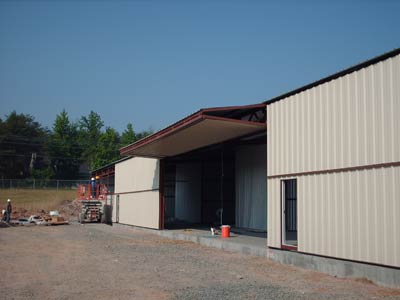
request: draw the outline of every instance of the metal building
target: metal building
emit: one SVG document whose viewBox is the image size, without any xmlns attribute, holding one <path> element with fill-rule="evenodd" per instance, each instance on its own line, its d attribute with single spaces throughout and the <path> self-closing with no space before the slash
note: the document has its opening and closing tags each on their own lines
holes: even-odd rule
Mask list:
<svg viewBox="0 0 400 300">
<path fill-rule="evenodd" d="M 117 213 L 114 218 L 122 223 L 160 229 L 181 226 L 195 225 L 211 226 L 225 224 L 234 224 L 238 227 L 253 231 L 266 232 L 267 228 L 266 151 L 265 119 L 266 117 L 265 104 L 203 109 L 152 135 L 122 149 L 121 154 L 135 156 L 129 160 L 116 164 L 115 172 L 116 184 L 115 188 Z"/>
<path fill-rule="evenodd" d="M 267 231 L 268 237 L 266 244 L 270 249 L 287 250 L 293 252 L 399 269 L 400 264 L 400 48 L 263 103 L 252 105 L 203 109 L 148 137 L 121 149 L 121 154 L 134 157 L 116 164 L 115 169 L 116 208 L 113 221 L 134 225 L 159 229 L 184 223 L 210 224 L 219 223 L 257 231 Z"/>
<path fill-rule="evenodd" d="M 134 157 L 115 163 L 115 191 L 113 201 L 113 208 L 112 221 L 119 223 L 157 229 L 160 229 L 160 202 L 159 185 L 160 163 L 158 159 L 138 157 Z"/>
<path fill-rule="evenodd" d="M 268 247 L 293 249 L 302 252 L 377 264 L 400 267 L 400 70 L 400 50 L 391 52 L 267 102 L 268 169 Z"/>
</svg>

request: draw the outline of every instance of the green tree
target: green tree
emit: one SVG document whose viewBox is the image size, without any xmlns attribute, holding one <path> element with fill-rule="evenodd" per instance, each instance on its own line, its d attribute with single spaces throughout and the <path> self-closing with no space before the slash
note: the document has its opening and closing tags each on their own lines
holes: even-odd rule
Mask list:
<svg viewBox="0 0 400 300">
<path fill-rule="evenodd" d="M 101 135 L 101 130 L 104 125 L 103 121 L 101 119 L 100 115 L 92 111 L 91 111 L 88 116 L 83 116 L 79 122 L 79 139 L 80 143 L 83 147 L 83 157 L 86 161 L 90 169 L 94 168 L 96 154 L 99 149 L 99 139 Z"/>
<path fill-rule="evenodd" d="M 121 136 L 121 142 L 120 146 L 123 147 L 133 143 L 136 141 L 136 137 L 135 133 L 133 129 L 133 126 L 130 122 L 129 124 L 128 122 L 127 127 Z"/>
<path fill-rule="evenodd" d="M 151 128 L 148 129 L 140 132 L 135 135 L 136 140 L 134 141 L 137 141 L 150 135 L 154 133 L 154 130 Z"/>
<path fill-rule="evenodd" d="M 118 133 L 115 129 L 108 127 L 105 132 L 100 135 L 98 147 L 95 153 L 94 159 L 92 165 L 92 169 L 96 169 L 119 159 L 120 157 L 119 150 L 119 146 L 120 138 Z"/>
<path fill-rule="evenodd" d="M 73 179 L 78 177 L 79 169 L 81 162 L 82 151 L 82 147 L 79 143 L 77 125 L 71 122 L 70 121 L 67 113 L 64 109 L 58 116 L 57 114 L 53 127 L 53 131 L 51 141 L 49 148 L 50 152 L 51 164 L 56 179 Z"/>
<path fill-rule="evenodd" d="M 13 110 L 5 119 L 0 121 L 0 175 L 9 178 L 27 178 L 36 170 L 46 169 L 47 165 L 46 141 L 49 133 L 29 114 L 19 114 Z"/>
</svg>

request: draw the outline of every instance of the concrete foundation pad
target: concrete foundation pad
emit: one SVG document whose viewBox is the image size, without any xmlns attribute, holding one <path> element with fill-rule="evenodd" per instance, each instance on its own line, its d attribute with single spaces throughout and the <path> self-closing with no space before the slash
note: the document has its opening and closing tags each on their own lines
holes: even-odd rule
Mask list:
<svg viewBox="0 0 400 300">
<path fill-rule="evenodd" d="M 255 237 L 237 236 L 233 235 L 229 238 L 222 238 L 218 235 L 216 236 L 212 236 L 204 233 L 200 234 L 197 231 L 193 234 L 184 233 L 165 230 L 167 231 L 157 231 L 156 233 L 162 236 L 174 239 L 190 241 L 196 243 L 206 246 L 229 251 L 243 253 L 243 254 L 266 257 L 268 253 L 266 243 L 266 239 L 254 238 Z"/>
<path fill-rule="evenodd" d="M 321 272 L 337 277 L 346 278 L 364 278 L 370 280 L 375 283 L 383 286 L 395 288 L 400 288 L 400 270 L 395 268 L 386 267 L 348 261 L 337 259 L 324 257 L 308 254 L 299 253 L 292 251 L 286 251 L 268 248 L 268 253 L 266 257 L 279 263 L 291 265 Z"/>
</svg>

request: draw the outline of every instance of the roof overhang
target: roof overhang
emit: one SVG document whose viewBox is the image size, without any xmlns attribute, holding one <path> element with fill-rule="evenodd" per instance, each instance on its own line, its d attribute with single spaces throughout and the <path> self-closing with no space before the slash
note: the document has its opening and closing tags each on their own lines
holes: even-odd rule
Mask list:
<svg viewBox="0 0 400 300">
<path fill-rule="evenodd" d="M 122 155 L 153 157 L 161 158 L 174 156 L 188 152 L 197 149 L 216 144 L 251 134 L 265 131 L 266 125 L 265 121 L 254 121 L 253 117 L 254 113 L 261 110 L 265 112 L 266 104 L 257 104 L 254 105 L 203 109 L 154 134 L 149 136 L 123 148 L 120 151 Z M 236 117 L 242 115 L 246 117 Z"/>
</svg>

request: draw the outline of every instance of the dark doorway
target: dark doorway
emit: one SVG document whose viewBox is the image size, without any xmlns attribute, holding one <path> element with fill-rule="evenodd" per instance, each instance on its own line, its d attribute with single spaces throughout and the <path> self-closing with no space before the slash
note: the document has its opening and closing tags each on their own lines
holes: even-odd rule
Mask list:
<svg viewBox="0 0 400 300">
<path fill-rule="evenodd" d="M 291 179 L 289 180 L 283 180 L 282 183 L 282 241 L 283 245 L 297 247 L 298 242 L 297 239 L 297 179 Z"/>
<path fill-rule="evenodd" d="M 204 226 L 235 225 L 235 157 L 232 147 L 223 147 L 223 144 L 176 157 L 165 159 L 166 164 L 165 171 L 164 187 L 165 217 L 164 221 L 166 228 L 173 228 L 197 225 Z"/>
</svg>

